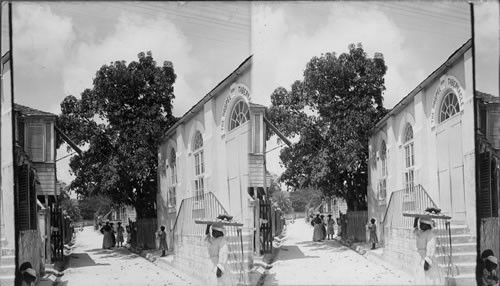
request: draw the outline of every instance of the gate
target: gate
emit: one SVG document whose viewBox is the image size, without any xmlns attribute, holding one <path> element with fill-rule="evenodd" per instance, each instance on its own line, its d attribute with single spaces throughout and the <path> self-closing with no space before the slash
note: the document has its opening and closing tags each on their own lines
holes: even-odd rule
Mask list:
<svg viewBox="0 0 500 286">
<path fill-rule="evenodd" d="M 53 206 L 50 208 L 51 226 L 51 233 L 52 261 L 62 261 L 64 256 L 63 225 L 63 219 L 62 208 Z"/>
<path fill-rule="evenodd" d="M 271 253 L 272 251 L 273 234 L 272 233 L 272 224 L 271 205 L 270 201 L 261 201 L 259 205 L 260 211 L 260 226 L 261 254 Z"/>
</svg>

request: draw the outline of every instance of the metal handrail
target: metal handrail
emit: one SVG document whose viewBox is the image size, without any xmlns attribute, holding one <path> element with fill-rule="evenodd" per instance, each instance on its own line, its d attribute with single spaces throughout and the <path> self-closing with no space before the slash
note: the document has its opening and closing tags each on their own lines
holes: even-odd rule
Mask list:
<svg viewBox="0 0 500 286">
<path fill-rule="evenodd" d="M 387 208 L 384 215 L 383 222 L 384 227 L 390 227 L 401 228 L 410 230 L 413 229 L 413 219 L 407 216 L 403 216 L 403 213 L 423 213 L 427 207 L 439 208 L 437 205 L 427 192 L 423 186 L 419 185 L 392 192 Z M 438 252 L 443 258 L 443 264 L 447 266 L 447 271 L 449 276 L 454 276 L 453 268 L 451 231 L 449 217 L 443 216 L 443 219 L 437 219 L 435 227 L 436 232 L 445 236 L 445 240 L 441 240 L 437 235 L 437 248 Z"/>
</svg>

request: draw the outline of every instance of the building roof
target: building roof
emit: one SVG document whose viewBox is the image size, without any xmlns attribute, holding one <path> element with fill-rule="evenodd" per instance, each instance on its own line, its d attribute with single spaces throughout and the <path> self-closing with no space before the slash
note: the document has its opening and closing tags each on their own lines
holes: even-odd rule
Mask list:
<svg viewBox="0 0 500 286">
<path fill-rule="evenodd" d="M 43 111 L 29 107 L 14 103 L 14 110 L 19 112 L 23 115 L 28 116 L 47 116 L 56 117 L 56 115 L 55 114 Z"/>
<path fill-rule="evenodd" d="M 493 103 L 500 103 L 500 97 L 491 95 L 480 91 L 476 91 L 476 96 L 481 99 L 484 103 L 488 104 Z"/>
<path fill-rule="evenodd" d="M 377 122 L 375 126 L 371 131 L 374 132 L 382 127 L 382 126 L 387 120 L 389 118 L 398 112 L 412 100 L 414 96 L 424 88 L 430 83 L 440 76 L 447 69 L 452 66 L 455 61 L 459 58 L 464 55 L 466 51 L 472 47 L 472 39 L 467 40 L 461 47 L 451 54 L 447 60 L 435 70 L 406 96 L 398 103 L 381 119 Z"/>
<path fill-rule="evenodd" d="M 214 97 L 217 93 L 219 91 L 232 81 L 236 77 L 241 74 L 244 70 L 248 68 L 251 64 L 252 55 L 248 56 L 236 69 L 220 82 L 209 92 L 193 106 L 189 110 L 171 127 L 166 131 L 163 137 L 164 138 L 168 137 L 179 125 L 187 121 L 193 117 L 195 113 L 202 109 L 204 104 Z"/>
</svg>

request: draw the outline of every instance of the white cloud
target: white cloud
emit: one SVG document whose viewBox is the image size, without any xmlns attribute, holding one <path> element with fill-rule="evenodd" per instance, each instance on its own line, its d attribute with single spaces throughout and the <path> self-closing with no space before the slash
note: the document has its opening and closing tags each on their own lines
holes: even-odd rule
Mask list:
<svg viewBox="0 0 500 286">
<path fill-rule="evenodd" d="M 122 13 L 115 27 L 115 31 L 112 35 L 101 42 L 87 44 L 83 43 L 79 44 L 74 53 L 69 59 L 64 69 L 64 88 L 67 93 L 77 96 L 86 88 L 91 88 L 93 79 L 97 70 L 103 65 L 116 60 L 124 60 L 128 63 L 137 60 L 137 54 L 142 51 L 152 51 L 154 58 L 160 66 L 166 60 L 172 61 L 177 77 L 174 87 L 176 97 L 174 107 L 174 114 L 179 115 L 190 106 L 196 96 L 185 78 L 196 66 L 196 61 L 189 55 L 191 47 L 184 35 L 178 30 L 174 24 L 164 19 L 150 18 L 143 18 L 127 13 Z"/>
<path fill-rule="evenodd" d="M 418 66 L 419 59 L 411 54 L 413 53 L 404 47 L 405 36 L 391 20 L 374 6 L 364 5 L 365 9 L 361 9 L 352 3 L 334 2 L 324 4 L 325 9 L 329 9 L 328 18 L 325 25 L 311 30 L 296 24 L 294 29 L 292 23 L 305 20 L 290 16 L 285 10 L 284 6 L 270 5 L 266 3 L 254 3 L 252 14 L 252 50 L 254 54 L 254 63 L 252 72 L 254 100 L 265 105 L 271 105 L 269 96 L 276 87 L 281 86 L 289 89 L 293 81 L 302 78 L 306 63 L 314 56 L 318 56 L 322 53 L 329 52 L 343 53 L 348 51 L 348 44 L 361 42 L 366 52 L 372 58 L 375 52 L 383 53 L 388 69 L 386 76 L 385 106 L 391 108 L 425 77 L 424 72 Z M 268 165 L 274 167 L 272 171 L 279 174 L 283 170 L 278 167 L 279 157 L 279 150 L 268 153 Z"/>
<path fill-rule="evenodd" d="M 386 107 L 391 107 L 395 104 L 413 88 L 424 75 L 422 70 L 417 68 L 417 60 L 410 51 L 403 48 L 405 36 L 389 18 L 373 6 L 366 5 L 367 9 L 361 9 L 357 6 L 350 3 L 334 2 L 325 4 L 325 8 L 330 10 L 326 24 L 312 32 L 305 29 L 290 30 L 291 22 L 304 20 L 289 17 L 280 6 L 271 7 L 265 4 L 254 3 L 252 29 L 252 49 L 255 55 L 253 71 L 254 93 L 263 97 L 258 100 L 266 104 L 270 103 L 269 96 L 275 88 L 281 85 L 288 88 L 294 80 L 301 78 L 306 63 L 314 56 L 327 52 L 335 52 L 339 54 L 348 51 L 347 46 L 351 43 L 361 42 L 365 50 L 371 58 L 376 51 L 384 54 L 388 70 L 386 76 Z"/>
<path fill-rule="evenodd" d="M 16 57 L 16 61 L 19 61 L 21 65 L 38 65 L 47 70 L 47 72 L 55 70 L 64 62 L 68 46 L 71 45 L 75 38 L 73 31 L 73 24 L 69 18 L 56 15 L 47 6 L 36 3 L 15 3 L 14 8 L 13 42 L 14 48 L 17 52 L 23 55 L 22 57 Z M 28 52 L 34 50 L 38 51 L 36 53 Z"/>
</svg>

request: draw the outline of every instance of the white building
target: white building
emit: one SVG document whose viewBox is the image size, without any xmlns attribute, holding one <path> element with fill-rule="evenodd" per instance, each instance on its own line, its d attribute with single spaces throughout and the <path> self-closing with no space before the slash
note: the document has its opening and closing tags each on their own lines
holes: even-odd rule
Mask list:
<svg viewBox="0 0 500 286">
<path fill-rule="evenodd" d="M 474 126 L 474 112 L 471 40 L 456 51 L 439 67 L 405 97 L 382 119 L 377 123 L 369 142 L 369 184 L 367 192 L 369 204 L 369 217 L 374 216 L 383 224 L 379 229 L 381 238 L 385 241 L 384 255 L 410 266 L 414 264 L 416 252 L 415 239 L 411 232 L 413 222 L 412 218 L 403 218 L 402 213 L 406 211 L 423 211 L 427 206 L 435 205 L 451 218 L 453 244 L 460 245 L 452 249 L 456 268 L 461 274 L 454 273 L 456 283 L 468 283 L 472 281 L 475 267 L 476 255 L 476 168 Z M 443 257 L 447 250 L 441 247 Z"/>
<path fill-rule="evenodd" d="M 164 225 L 169 235 L 168 244 L 174 247 L 179 264 L 193 269 L 193 274 L 203 278 L 204 273 L 197 271 L 209 265 L 203 242 L 204 230 L 194 224 L 194 219 L 213 219 L 224 210 L 233 216 L 233 220 L 243 224 L 243 238 L 246 251 L 254 252 L 254 229 L 258 228 L 256 216 L 258 212 L 257 194 L 262 192 L 266 187 L 265 176 L 265 130 L 264 115 L 265 107 L 252 103 L 251 82 L 251 72 L 252 58 L 250 57 L 206 95 L 179 119 L 164 135 L 163 142 L 159 148 L 159 192 L 157 198 L 157 218 L 159 226 Z"/>
</svg>

